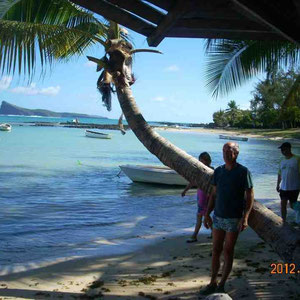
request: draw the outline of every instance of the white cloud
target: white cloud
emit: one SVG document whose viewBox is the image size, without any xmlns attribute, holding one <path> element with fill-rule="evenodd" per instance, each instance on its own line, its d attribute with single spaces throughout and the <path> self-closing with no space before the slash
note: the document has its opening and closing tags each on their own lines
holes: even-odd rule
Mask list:
<svg viewBox="0 0 300 300">
<path fill-rule="evenodd" d="M 10 76 L 3 76 L 0 80 L 0 90 L 4 90 L 8 89 L 12 80 L 12 77 Z"/>
<path fill-rule="evenodd" d="M 156 97 L 151 100 L 158 102 L 161 102 L 166 100 L 165 97 L 159 96 Z"/>
<path fill-rule="evenodd" d="M 87 61 L 84 65 L 85 67 L 94 68 L 95 68 L 97 64 L 96 63 L 91 61 Z"/>
<path fill-rule="evenodd" d="M 179 67 L 176 65 L 172 65 L 164 69 L 164 71 L 171 72 L 175 72 L 179 71 Z"/>
<path fill-rule="evenodd" d="M 60 86 L 52 86 L 45 88 L 38 88 L 36 87 L 36 83 L 32 83 L 31 85 L 26 87 L 22 87 L 22 86 L 14 88 L 10 90 L 11 92 L 16 93 L 28 95 L 42 95 L 55 96 L 59 93 L 60 89 Z"/>
</svg>

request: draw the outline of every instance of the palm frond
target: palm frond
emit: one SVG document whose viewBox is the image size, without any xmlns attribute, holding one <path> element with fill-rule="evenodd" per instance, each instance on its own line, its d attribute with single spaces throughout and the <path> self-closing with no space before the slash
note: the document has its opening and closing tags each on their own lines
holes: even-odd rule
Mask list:
<svg viewBox="0 0 300 300">
<path fill-rule="evenodd" d="M 35 24 L 23 22 L 0 20 L 0 69 L 2 73 L 13 74 L 17 72 L 20 74 L 29 75 L 34 72 L 38 56 L 41 62 L 42 70 L 47 64 L 51 66 L 55 59 L 66 59 L 73 55 L 80 55 L 89 46 L 95 43 L 91 33 L 69 28 L 69 29 L 62 25 Z"/>
<path fill-rule="evenodd" d="M 18 2 L 22 0 L 0 0 L 0 20 L 12 7 L 13 6 Z"/>
<path fill-rule="evenodd" d="M 299 49 L 296 45 L 286 42 L 276 41 L 272 42 L 260 41 L 247 41 L 225 40 L 208 40 L 206 46 L 206 51 L 208 55 L 206 78 L 207 78 L 207 84 L 212 92 L 213 96 L 225 95 L 251 78 L 259 73 L 275 67 L 292 65 L 300 61 L 300 56 Z"/>
<path fill-rule="evenodd" d="M 112 107 L 112 102 L 111 104 L 112 99 L 112 95 L 110 94 L 113 92 L 112 87 L 112 77 L 109 72 L 108 73 L 105 69 L 100 75 L 97 81 L 97 88 L 100 93 L 102 96 L 102 102 L 105 107 L 106 107 L 108 111 L 111 111 Z"/>
<path fill-rule="evenodd" d="M 282 108 L 285 108 L 293 106 L 299 106 L 300 94 L 300 77 L 299 75 L 290 89 L 288 94 L 284 101 L 283 105 L 282 103 Z"/>
<path fill-rule="evenodd" d="M 51 65 L 54 59 L 62 59 L 66 60 L 73 56 L 82 54 L 84 50 L 98 42 L 105 46 L 104 39 L 106 36 L 106 25 L 101 23 L 90 13 L 80 8 L 67 0 L 57 0 L 53 1 L 43 0 L 38 1 L 34 0 L 20 0 L 7 10 L 0 22 L 0 69 L 2 73 L 13 74 L 18 71 L 19 74 L 28 75 L 32 75 L 35 69 L 37 59 L 39 58 L 42 68 L 42 72 L 46 71 L 44 66 Z"/>
<path fill-rule="evenodd" d="M 98 43 L 105 47 L 106 45 L 102 37 L 105 36 L 105 31 L 99 30 L 98 24 L 90 23 L 84 23 L 86 24 L 81 24 L 72 28 L 66 28 L 60 31 L 56 34 L 50 37 L 45 41 L 44 45 L 51 49 L 51 55 L 57 59 L 68 61 L 71 57 L 81 55 L 90 47 Z"/>
<path fill-rule="evenodd" d="M 33 23 L 38 23 L 56 25 L 64 25 L 71 28 L 79 24 L 93 21 L 97 23 L 97 19 L 95 19 L 91 13 L 75 5 L 67 0 L 54 0 L 56 1 L 42 0 L 37 1 L 35 0 L 19 0 L 4 14 L 3 19 L 8 20 Z"/>
</svg>

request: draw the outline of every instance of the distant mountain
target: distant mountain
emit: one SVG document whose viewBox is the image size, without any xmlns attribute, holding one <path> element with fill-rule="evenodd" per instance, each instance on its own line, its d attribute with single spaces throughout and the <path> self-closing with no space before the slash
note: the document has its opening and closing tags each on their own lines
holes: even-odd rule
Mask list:
<svg viewBox="0 0 300 300">
<path fill-rule="evenodd" d="M 75 113 L 61 112 L 54 112 L 49 110 L 39 109 L 28 109 L 16 106 L 5 101 L 2 101 L 2 103 L 0 109 L 0 115 L 15 115 L 32 116 L 55 117 L 61 117 L 82 118 L 102 118 L 107 119 L 106 117 L 91 115 Z"/>
</svg>

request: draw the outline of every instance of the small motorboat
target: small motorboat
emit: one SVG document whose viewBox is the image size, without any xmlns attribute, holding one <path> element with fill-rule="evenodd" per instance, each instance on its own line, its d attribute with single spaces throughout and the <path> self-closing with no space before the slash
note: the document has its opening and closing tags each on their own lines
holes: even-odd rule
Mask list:
<svg viewBox="0 0 300 300">
<path fill-rule="evenodd" d="M 1 125 L 0 123 L 0 130 L 3 131 L 11 131 L 12 127 L 10 124 L 6 123 L 2 123 Z"/>
<path fill-rule="evenodd" d="M 168 167 L 162 166 L 157 166 L 135 165 L 121 165 L 120 168 L 133 182 L 137 182 L 157 184 L 174 185 L 186 186 L 189 182 L 176 172 Z"/>
<path fill-rule="evenodd" d="M 247 137 L 237 136 L 223 135 L 219 135 L 219 138 L 222 139 L 233 140 L 244 141 L 248 141 L 248 138 Z"/>
<path fill-rule="evenodd" d="M 85 136 L 88 137 L 94 138 L 105 139 L 111 139 L 111 136 L 108 134 L 102 133 L 95 131 L 90 130 L 86 130 L 85 132 Z"/>
</svg>

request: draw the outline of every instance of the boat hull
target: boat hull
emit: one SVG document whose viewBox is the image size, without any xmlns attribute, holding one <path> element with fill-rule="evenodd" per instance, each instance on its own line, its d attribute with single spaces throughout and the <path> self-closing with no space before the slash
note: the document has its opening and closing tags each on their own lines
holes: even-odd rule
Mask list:
<svg viewBox="0 0 300 300">
<path fill-rule="evenodd" d="M 11 131 L 11 125 L 6 123 L 2 123 L 4 124 L 0 124 L 0 131 Z"/>
<path fill-rule="evenodd" d="M 233 136 L 223 135 L 219 135 L 219 138 L 222 139 L 233 140 L 244 141 L 248 141 L 248 138 L 246 137 Z"/>
<path fill-rule="evenodd" d="M 85 136 L 88 137 L 92 138 L 105 139 L 111 139 L 111 136 L 108 134 L 106 134 L 94 131 L 86 130 L 85 132 Z"/>
<path fill-rule="evenodd" d="M 123 166 L 119 166 L 124 173 L 134 182 L 148 183 L 155 184 L 173 185 L 184 186 L 190 183 L 180 175 L 173 170 L 167 167 L 151 166 L 127 165 L 121 165 Z"/>
</svg>

